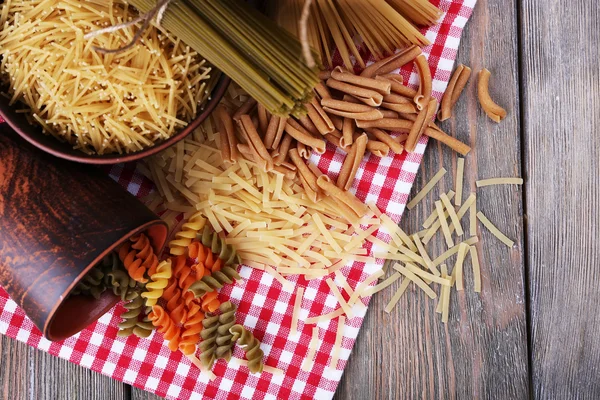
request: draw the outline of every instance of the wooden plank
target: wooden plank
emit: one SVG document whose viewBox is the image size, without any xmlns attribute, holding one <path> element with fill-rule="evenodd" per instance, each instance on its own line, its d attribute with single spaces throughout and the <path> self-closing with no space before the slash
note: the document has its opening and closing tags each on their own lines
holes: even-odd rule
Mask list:
<svg viewBox="0 0 600 400">
<path fill-rule="evenodd" d="M 132 386 L 131 399 L 132 400 L 161 400 L 164 398 L 159 396 L 158 396 L 143 390 L 133 387 Z"/>
<path fill-rule="evenodd" d="M 111 399 L 120 400 L 129 400 L 129 387 L 107 377 L 26 345 L 13 339 L 0 335 L 0 392 L 8 399 L 43 399 L 70 400 L 74 399 L 97 400 Z"/>
<path fill-rule="evenodd" d="M 400 283 L 374 297 L 335 399 L 425 398 L 429 399 L 496 398 L 527 398 L 529 393 L 526 318 L 524 288 L 522 193 L 520 188 L 510 187 L 480 188 L 477 204 L 484 213 L 518 244 L 511 251 L 480 226 L 477 232 L 482 242 L 477 245 L 481 263 L 483 290 L 481 296 L 474 293 L 470 259 L 464 264 L 465 292 L 452 291 L 449 323 L 445 327 L 435 309 L 437 304 L 411 285 L 390 315 L 382 311 Z M 479 0 L 460 45 L 458 61 L 472 67 L 474 73 L 454 112 L 455 117 L 443 124 L 442 128 L 471 144 L 475 150 L 466 157 L 463 200 L 475 189 L 475 180 L 487 177 L 520 175 L 520 138 L 517 21 L 515 0 Z M 413 195 L 444 165 L 450 172 L 441 183 L 437 194 L 453 189 L 457 157 L 446 148 L 431 141 L 416 182 Z M 476 96 L 476 73 L 485 66 L 493 73 L 490 87 L 492 96 L 509 111 L 508 117 L 499 125 L 491 122 L 479 107 Z M 404 229 L 413 233 L 421 229 L 421 224 L 433 209 L 434 196 L 430 195 L 423 203 L 407 213 L 401 224 Z M 427 248 L 433 258 L 446 250 L 444 241 L 439 231 Z M 464 219 L 463 227 L 468 235 L 468 219 Z M 447 261 L 449 266 L 454 266 L 455 255 Z"/>
<path fill-rule="evenodd" d="M 523 54 L 532 54 L 522 60 L 524 104 L 524 133 L 527 177 L 526 181 L 528 254 L 532 357 L 532 387 L 535 398 L 598 398 L 600 394 L 597 367 L 600 363 L 600 314 L 594 309 L 600 298 L 596 277 L 600 250 L 600 187 L 599 183 L 600 137 L 597 126 L 600 119 L 600 70 L 598 66 L 600 33 L 600 9 L 596 1 L 588 0 L 573 2 L 555 0 L 541 4 L 533 0 L 523 0 L 521 5 Z"/>
</svg>

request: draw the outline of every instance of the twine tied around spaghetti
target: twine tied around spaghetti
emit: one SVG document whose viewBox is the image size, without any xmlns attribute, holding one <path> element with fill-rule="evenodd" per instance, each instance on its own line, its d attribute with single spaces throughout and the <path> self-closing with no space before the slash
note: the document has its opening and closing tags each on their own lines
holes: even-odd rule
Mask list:
<svg viewBox="0 0 600 400">
<path fill-rule="evenodd" d="M 133 20 L 90 32 L 84 35 L 84 39 L 88 40 L 103 34 L 115 32 L 141 22 L 142 24 L 141 28 L 137 31 L 132 39 L 128 44 L 116 49 L 107 49 L 96 46 L 93 46 L 93 49 L 98 52 L 104 54 L 116 54 L 127 50 L 133 47 L 138 41 L 149 26 L 155 15 L 157 25 L 160 26 L 161 21 L 168 6 L 172 0 L 158 0 L 154 8 L 146 13 L 140 15 Z"/>
</svg>

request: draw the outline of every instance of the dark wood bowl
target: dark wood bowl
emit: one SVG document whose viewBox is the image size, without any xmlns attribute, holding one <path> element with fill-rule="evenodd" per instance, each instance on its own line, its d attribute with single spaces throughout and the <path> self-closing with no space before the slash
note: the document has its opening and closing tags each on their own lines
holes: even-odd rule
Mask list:
<svg viewBox="0 0 600 400">
<path fill-rule="evenodd" d="M 132 236 L 143 232 L 149 237 L 156 254 L 160 254 L 167 238 L 167 224 L 97 167 L 77 165 L 54 157 L 36 148 L 22 139 L 3 123 L 0 127 L 0 284 L 49 340 L 62 340 L 78 332 L 99 318 L 120 299 L 107 290 L 99 300 L 82 296 L 68 296 L 77 283 L 106 255 Z"/>
<path fill-rule="evenodd" d="M 81 163 L 99 165 L 114 164 L 135 161 L 155 154 L 171 146 L 184 138 L 200 125 L 211 113 L 218 104 L 227 90 L 231 79 L 222 73 L 211 92 L 202 112 L 182 130 L 168 139 L 147 148 L 134 153 L 126 154 L 90 155 L 74 149 L 69 143 L 63 142 L 52 136 L 43 133 L 41 126 L 30 124 L 22 113 L 16 113 L 16 106 L 10 106 L 7 98 L 0 96 L 0 115 L 20 136 L 38 148 L 57 157 Z"/>
</svg>

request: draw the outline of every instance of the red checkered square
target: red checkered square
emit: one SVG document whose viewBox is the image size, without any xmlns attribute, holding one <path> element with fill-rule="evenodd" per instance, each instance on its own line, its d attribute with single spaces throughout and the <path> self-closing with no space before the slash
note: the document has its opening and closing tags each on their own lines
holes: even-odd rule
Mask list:
<svg viewBox="0 0 600 400">
<path fill-rule="evenodd" d="M 333 396 L 367 310 L 354 305 L 354 318 L 347 318 L 337 369 L 329 368 L 337 327 L 337 319 L 319 323 L 319 341 L 314 364 L 308 373 L 300 368 L 307 353 L 313 327 L 302 322 L 307 318 L 325 314 L 339 307 L 324 279 L 306 280 L 302 278 L 291 279 L 293 285 L 305 287 L 297 335 L 290 336 L 291 316 L 296 294 L 286 290 L 268 274 L 243 266 L 240 272 L 243 279 L 235 284 L 224 288 L 221 293 L 224 298 L 231 298 L 238 306 L 238 322 L 251 329 L 261 342 L 266 365 L 284 370 L 283 376 L 265 372 L 259 376 L 253 375 L 235 359 L 243 358 L 243 352 L 237 347 L 231 363 L 217 362 L 213 370 L 217 377 L 212 383 L 179 352 L 173 353 L 164 344 L 161 334 L 155 333 L 146 339 L 117 337 L 117 326 L 122 305 L 118 305 L 85 330 L 63 342 L 49 343 L 0 287 L 0 332 L 37 348 L 108 376 L 168 398 L 263 399 L 327 399 Z M 397 223 L 401 218 L 428 139 L 423 136 L 414 154 L 390 155 L 382 160 L 369 155 L 363 162 L 352 189 L 360 199 L 374 202 Z M 446 12 L 441 23 L 424 32 L 433 44 L 423 49 L 428 58 L 432 72 L 434 96 L 440 99 L 449 79 L 463 28 L 470 16 L 476 0 L 439 0 L 439 7 Z M 135 170 L 135 165 L 125 164 L 106 169 L 110 176 L 139 198 L 153 190 L 153 184 Z M 377 264 L 351 263 L 340 270 L 353 289 L 382 266 L 381 259 Z M 342 154 L 329 147 L 327 153 L 312 158 L 321 170 L 335 178 L 343 160 Z M 400 71 L 409 85 L 416 86 L 419 80 L 409 64 Z M 379 232 L 378 237 L 387 242 L 391 239 L 385 232 Z"/>
</svg>

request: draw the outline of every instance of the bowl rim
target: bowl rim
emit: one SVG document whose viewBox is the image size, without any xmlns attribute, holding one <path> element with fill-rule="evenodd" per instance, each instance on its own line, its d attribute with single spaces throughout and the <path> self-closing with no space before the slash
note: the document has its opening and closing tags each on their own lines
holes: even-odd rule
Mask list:
<svg viewBox="0 0 600 400">
<path fill-rule="evenodd" d="M 189 124 L 176 134 L 165 140 L 151 147 L 129 154 L 88 155 L 82 152 L 79 154 L 72 152 L 67 152 L 67 149 L 71 150 L 69 143 L 64 143 L 65 150 L 58 149 L 45 144 L 37 138 L 40 135 L 44 135 L 41 130 L 33 132 L 28 132 L 21 129 L 12 120 L 12 113 L 3 112 L 0 108 L 0 114 L 7 124 L 21 137 L 36 147 L 43 151 L 62 159 L 85 164 L 98 165 L 111 165 L 128 162 L 136 161 L 153 155 L 169 147 L 179 141 L 183 139 L 204 122 L 221 101 L 231 81 L 229 77 L 222 73 L 221 74 L 213 88 L 201 113 L 196 117 Z"/>
</svg>

